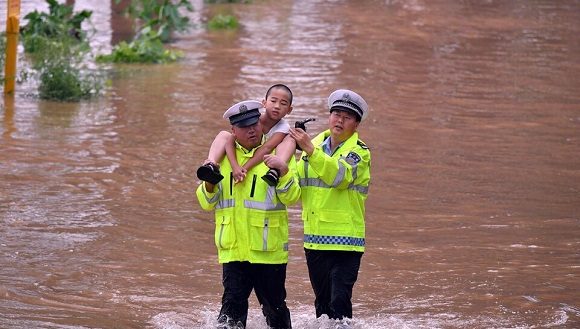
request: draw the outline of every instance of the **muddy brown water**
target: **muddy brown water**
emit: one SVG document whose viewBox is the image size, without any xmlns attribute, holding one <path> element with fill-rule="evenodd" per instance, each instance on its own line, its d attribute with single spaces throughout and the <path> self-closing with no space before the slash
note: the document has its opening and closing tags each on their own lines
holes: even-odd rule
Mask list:
<svg viewBox="0 0 580 329">
<path fill-rule="evenodd" d="M 454 1 L 450 0 L 326 1 L 281 1 L 215 6 L 192 0 L 197 10 L 189 14 L 197 26 L 170 45 L 184 52 L 184 60 L 171 65 L 118 65 L 106 68 L 111 74 L 111 85 L 100 99 L 78 103 L 38 101 L 33 81 L 17 87 L 16 95 L 3 99 L 0 118 L 0 328 L 212 328 L 220 304 L 221 284 L 213 238 L 212 214 L 201 211 L 195 200 L 195 168 L 202 162 L 214 134 L 229 127 L 220 116 L 232 103 L 245 98 L 261 99 L 268 86 L 279 81 L 290 85 L 295 94 L 294 110 L 287 118 L 292 121 L 311 116 L 318 119 L 308 127 L 312 134 L 326 128 L 325 98 L 336 88 L 351 88 L 364 96 L 372 109 L 368 120 L 360 126 L 361 137 L 372 150 L 372 181 L 367 207 L 367 248 L 353 298 L 356 328 L 580 328 L 580 1 Z M 300 205 L 291 206 L 291 246 L 287 285 L 294 328 L 332 328 L 332 322 L 316 318 L 301 243 Z M 76 0 L 75 9 L 94 9 L 94 46 L 104 51 L 130 34 L 130 24 L 109 4 Z M 237 16 L 242 26 L 235 32 L 207 32 L 202 24 L 219 9 Z M 248 328 L 266 328 L 253 295 Z M 23 12 L 46 8 L 43 1 L 22 0 Z M 3 31 L 6 4 L 0 4 Z"/>
</svg>

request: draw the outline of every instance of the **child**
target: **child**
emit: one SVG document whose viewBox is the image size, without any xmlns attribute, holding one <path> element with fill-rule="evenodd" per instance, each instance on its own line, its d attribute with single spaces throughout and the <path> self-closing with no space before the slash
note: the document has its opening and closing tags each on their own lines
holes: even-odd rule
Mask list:
<svg viewBox="0 0 580 329">
<path fill-rule="evenodd" d="M 201 180 L 206 181 L 215 185 L 224 178 L 219 171 L 219 164 L 225 155 L 227 155 L 233 169 L 234 182 L 241 182 L 245 177 L 247 171 L 263 160 L 264 155 L 269 154 L 276 148 L 276 154 L 287 162 L 294 153 L 296 145 L 294 139 L 288 136 L 289 128 L 289 124 L 282 118 L 292 111 L 292 105 L 293 95 L 289 87 L 283 84 L 275 84 L 269 88 L 264 99 L 262 101 L 265 111 L 261 115 L 259 119 L 262 127 L 263 134 L 266 135 L 266 142 L 256 150 L 253 157 L 242 166 L 239 165 L 234 155 L 234 139 L 232 133 L 225 131 L 221 131 L 211 144 L 207 160 L 197 169 L 197 177 Z M 276 169 L 271 169 L 262 177 L 270 186 L 274 186 L 278 183 L 279 173 Z"/>
</svg>

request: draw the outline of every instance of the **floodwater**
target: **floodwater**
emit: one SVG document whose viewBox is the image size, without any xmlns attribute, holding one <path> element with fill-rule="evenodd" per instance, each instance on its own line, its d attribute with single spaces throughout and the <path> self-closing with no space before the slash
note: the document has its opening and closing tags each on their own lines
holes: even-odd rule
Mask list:
<svg viewBox="0 0 580 329">
<path fill-rule="evenodd" d="M 195 199 L 195 168 L 203 161 L 213 135 L 228 127 L 220 115 L 234 102 L 248 98 L 261 99 L 269 85 L 282 81 L 295 91 L 294 110 L 288 119 L 317 118 L 308 128 L 312 135 L 326 127 L 325 98 L 336 88 L 350 88 L 365 96 L 372 110 L 359 132 L 372 150 L 372 181 L 367 206 L 368 244 L 353 299 L 355 328 L 579 328 L 580 318 L 580 2 L 576 0 L 513 1 L 399 0 L 374 1 L 270 0 L 246 4 L 213 6 L 194 0 L 196 11 L 188 14 L 197 25 L 170 45 L 186 54 L 181 62 L 169 65 L 119 65 L 105 67 L 111 74 L 111 85 L 100 99 L 79 104 L 38 101 L 33 83 L 19 85 L 14 97 L 4 98 L 0 114 L 0 328 L 211 328 L 219 309 L 221 294 L 221 269 L 216 260 L 211 213 L 202 212 Z M 333 328 L 331 321 L 316 318 L 301 243 L 300 205 L 291 206 L 291 246 L 287 285 L 294 328 Z M 110 5 L 87 0 L 75 2 L 75 9 L 94 9 L 94 46 L 105 51 L 130 33 L 131 24 Z M 220 9 L 237 16 L 242 25 L 238 31 L 207 32 L 202 24 Z M 266 328 L 253 294 L 248 328 Z M 22 0 L 23 12 L 46 7 L 44 1 Z M 1 29 L 5 29 L 5 0 L 0 5 Z"/>
</svg>

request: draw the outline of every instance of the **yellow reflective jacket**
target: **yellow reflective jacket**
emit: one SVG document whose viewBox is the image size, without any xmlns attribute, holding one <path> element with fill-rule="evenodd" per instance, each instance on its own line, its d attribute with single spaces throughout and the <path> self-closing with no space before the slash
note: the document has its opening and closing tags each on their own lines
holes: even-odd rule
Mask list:
<svg viewBox="0 0 580 329">
<path fill-rule="evenodd" d="M 214 193 L 207 192 L 204 182 L 197 188 L 196 195 L 203 210 L 215 210 L 215 243 L 218 250 L 219 263 L 225 263 L 235 261 L 247 261 L 252 263 L 271 264 L 283 264 L 288 262 L 288 215 L 286 206 L 296 202 L 300 197 L 300 189 L 296 176 L 296 167 L 294 157 L 289 162 L 289 172 L 280 178 L 276 187 L 271 187 L 261 178 L 269 169 L 263 162 L 249 170 L 245 178 L 241 183 L 234 184 L 231 165 L 226 157 L 220 164 L 220 171 L 225 178 L 214 187 Z M 236 142 L 236 155 L 238 163 L 242 165 L 250 159 L 254 153 L 255 149 L 248 151 Z"/>
<path fill-rule="evenodd" d="M 364 252 L 365 244 L 365 202 L 367 198 L 370 179 L 370 165 L 371 157 L 369 149 L 362 141 L 358 140 L 358 133 L 356 133 L 338 147 L 332 156 L 325 154 L 321 146 L 326 138 L 330 136 L 330 131 L 326 130 L 314 138 L 312 142 L 315 147 L 314 153 L 310 156 L 303 152 L 297 166 L 300 180 L 302 205 L 302 218 L 304 225 L 304 247 L 308 249 L 325 250 L 340 250 Z"/>
</svg>

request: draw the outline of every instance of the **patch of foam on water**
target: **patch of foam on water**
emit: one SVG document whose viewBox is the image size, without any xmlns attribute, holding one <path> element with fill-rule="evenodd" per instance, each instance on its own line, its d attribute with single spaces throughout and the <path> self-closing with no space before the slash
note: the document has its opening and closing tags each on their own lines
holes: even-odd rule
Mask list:
<svg viewBox="0 0 580 329">
<path fill-rule="evenodd" d="M 155 315 L 149 322 L 154 328 L 165 329 L 174 329 L 197 328 L 204 328 L 204 323 L 208 319 L 199 318 L 199 314 L 193 313 L 180 313 L 172 311 Z M 207 323 L 207 328 L 211 324 Z"/>
<path fill-rule="evenodd" d="M 567 314 L 566 310 L 562 309 L 561 310 L 557 310 L 556 313 L 551 321 L 545 325 L 546 328 L 557 327 L 561 326 L 567 323 L 569 318 L 568 314 Z"/>
<path fill-rule="evenodd" d="M 425 328 L 424 326 L 418 325 L 397 316 L 387 315 L 377 315 L 361 317 L 342 321 L 330 319 L 325 316 L 316 319 L 313 307 L 304 305 L 291 307 L 291 316 L 293 328 L 304 329 L 334 329 L 338 327 L 342 324 L 348 324 L 353 329 L 402 329 Z M 216 327 L 216 321 L 219 309 L 219 304 L 198 309 L 194 309 L 189 312 L 179 312 L 173 311 L 158 314 L 152 317 L 149 323 L 153 328 L 160 329 L 212 329 Z M 247 323 L 247 329 L 268 329 L 267 325 L 260 309 L 254 308 L 250 308 Z M 431 329 L 439 325 L 429 326 Z"/>
<path fill-rule="evenodd" d="M 298 329 L 336 329 L 341 324 L 348 324 L 350 329 L 424 329 L 458 327 L 456 328 L 486 327 L 534 328 L 534 325 L 514 326 L 518 319 L 504 315 L 499 317 L 482 315 L 469 318 L 464 317 L 459 314 L 450 313 L 398 314 L 381 313 L 381 314 L 355 316 L 353 320 L 342 321 L 334 320 L 324 316 L 316 319 L 313 305 L 300 305 L 289 305 L 291 311 L 292 327 Z M 202 308 L 186 309 L 161 313 L 152 317 L 149 321 L 151 327 L 157 329 L 214 329 L 217 324 L 217 316 L 220 308 L 220 304 L 208 304 Z M 562 303 L 560 308 L 542 322 L 541 328 L 548 328 L 557 327 L 568 324 L 571 318 L 580 314 L 580 309 Z M 247 329 L 268 329 L 267 325 L 260 309 L 251 306 L 248 314 Z"/>
<path fill-rule="evenodd" d="M 538 303 L 539 301 L 539 299 L 537 297 L 524 295 L 523 298 L 524 298 L 531 302 Z"/>
<path fill-rule="evenodd" d="M 563 310 L 565 311 L 573 314 L 580 317 L 580 308 L 578 307 L 573 306 L 566 304 L 561 304 Z"/>
<path fill-rule="evenodd" d="M 513 244 L 509 246 L 512 248 L 526 248 L 535 249 L 540 247 L 536 245 L 529 245 L 517 244 Z"/>
</svg>

